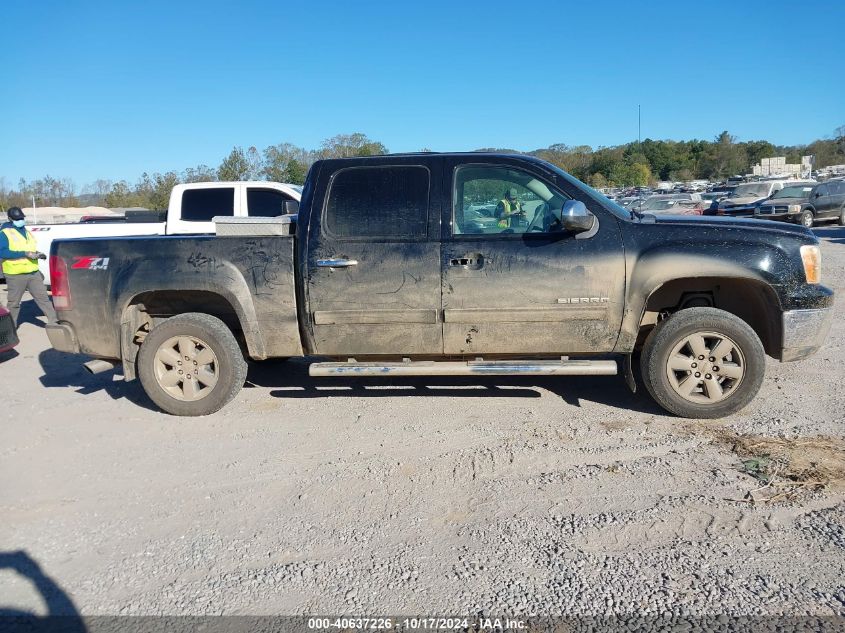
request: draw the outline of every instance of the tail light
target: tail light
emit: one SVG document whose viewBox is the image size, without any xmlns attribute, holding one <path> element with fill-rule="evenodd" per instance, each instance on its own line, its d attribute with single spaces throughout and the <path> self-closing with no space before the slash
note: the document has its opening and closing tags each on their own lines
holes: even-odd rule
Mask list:
<svg viewBox="0 0 845 633">
<path fill-rule="evenodd" d="M 53 299 L 53 305 L 56 310 L 70 310 L 72 306 L 68 275 L 68 270 L 66 262 L 60 257 L 51 254 L 49 263 L 51 282 L 51 292 Z"/>
</svg>

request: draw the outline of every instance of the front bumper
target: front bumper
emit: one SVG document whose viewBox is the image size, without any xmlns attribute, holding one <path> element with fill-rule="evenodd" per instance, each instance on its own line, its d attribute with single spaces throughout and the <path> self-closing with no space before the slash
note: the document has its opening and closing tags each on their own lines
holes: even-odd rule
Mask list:
<svg viewBox="0 0 845 633">
<path fill-rule="evenodd" d="M 46 324 L 46 332 L 49 340 L 52 347 L 58 351 L 72 353 L 80 353 L 78 340 L 73 329 L 68 323 L 59 323 Z"/>
<path fill-rule="evenodd" d="M 784 362 L 802 360 L 817 352 L 824 343 L 830 330 L 833 319 L 833 307 L 790 310 L 782 314 L 782 329 L 783 335 L 781 355 L 780 360 Z"/>
<path fill-rule="evenodd" d="M 755 213 L 753 218 L 763 220 L 782 221 L 791 222 L 795 223 L 799 214 L 778 213 L 764 214 L 759 213 Z"/>
</svg>

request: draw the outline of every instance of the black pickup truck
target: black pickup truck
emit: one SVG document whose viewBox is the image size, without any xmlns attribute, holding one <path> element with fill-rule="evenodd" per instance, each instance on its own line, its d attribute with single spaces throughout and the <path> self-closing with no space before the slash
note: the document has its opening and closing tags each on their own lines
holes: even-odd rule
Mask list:
<svg viewBox="0 0 845 633">
<path fill-rule="evenodd" d="M 205 415 L 222 408 L 243 387 L 248 360 L 315 355 L 311 376 L 504 375 L 616 375 L 620 364 L 629 387 L 636 389 L 631 357 L 639 352 L 643 385 L 661 406 L 679 416 L 709 418 L 731 415 L 754 399 L 764 377 L 765 354 L 786 362 L 811 356 L 824 343 L 832 317 L 833 292 L 820 284 L 820 249 L 812 232 L 800 226 L 727 218 L 655 217 L 625 210 L 549 163 L 522 155 L 429 153 L 318 161 L 309 173 L 294 225 L 274 221 L 254 227 L 251 235 L 171 236 L 78 239 L 54 242 L 51 252 L 52 289 L 60 322 L 47 328 L 54 349 L 90 355 L 89 370 L 100 371 L 122 362 L 125 379 L 139 378 L 147 394 L 162 410 L 179 415 Z"/>
</svg>

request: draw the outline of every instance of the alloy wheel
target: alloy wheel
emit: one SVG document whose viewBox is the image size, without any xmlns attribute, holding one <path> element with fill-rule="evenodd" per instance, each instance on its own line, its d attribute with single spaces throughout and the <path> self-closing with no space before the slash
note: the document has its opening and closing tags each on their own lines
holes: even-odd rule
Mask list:
<svg viewBox="0 0 845 633">
<path fill-rule="evenodd" d="M 171 396 L 182 401 L 197 401 L 210 394 L 217 383 L 219 375 L 219 366 L 217 356 L 208 344 L 200 339 L 192 336 L 177 336 L 167 340 L 156 351 L 154 362 L 154 375 L 159 386 Z"/>
<path fill-rule="evenodd" d="M 698 332 L 685 337 L 675 345 L 668 358 L 666 370 L 670 385 L 675 392 L 686 400 L 699 404 L 713 404 L 723 400 L 734 392 L 742 381 L 746 370 L 745 359 L 738 345 L 727 336 L 714 332 Z"/>
</svg>

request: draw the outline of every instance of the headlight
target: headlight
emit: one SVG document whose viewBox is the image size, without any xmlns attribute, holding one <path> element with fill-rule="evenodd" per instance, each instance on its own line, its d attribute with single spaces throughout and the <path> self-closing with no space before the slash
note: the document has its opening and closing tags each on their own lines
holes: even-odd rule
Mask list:
<svg viewBox="0 0 845 633">
<path fill-rule="evenodd" d="M 805 275 L 807 283 L 814 284 L 820 283 L 821 269 L 821 255 L 819 245 L 802 245 L 800 249 Z"/>
<path fill-rule="evenodd" d="M 799 204 L 791 204 L 793 205 L 788 205 L 788 213 L 797 214 L 795 213 L 800 213 L 801 209 L 801 205 Z"/>
</svg>

